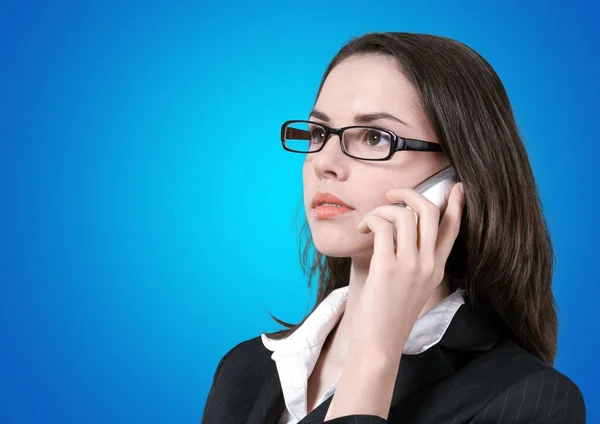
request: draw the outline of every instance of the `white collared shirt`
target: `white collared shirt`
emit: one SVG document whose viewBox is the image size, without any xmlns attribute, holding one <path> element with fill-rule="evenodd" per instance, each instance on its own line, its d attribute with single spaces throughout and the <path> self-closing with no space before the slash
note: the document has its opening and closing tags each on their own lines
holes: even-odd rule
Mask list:
<svg viewBox="0 0 600 424">
<path fill-rule="evenodd" d="M 317 361 L 325 340 L 342 316 L 345 309 L 349 287 L 345 286 L 332 291 L 319 305 L 296 331 L 286 338 L 277 340 L 268 337 L 263 332 L 260 336 L 265 347 L 273 352 L 271 358 L 275 361 L 284 397 L 286 408 L 277 424 L 295 424 L 307 415 L 307 391 L 308 379 Z M 464 290 L 457 290 L 416 320 L 403 349 L 403 354 L 415 355 L 423 352 L 440 341 L 458 308 L 464 303 Z M 321 396 L 316 405 L 320 404 L 335 392 L 340 376 L 336 380 L 326 392 Z"/>
</svg>

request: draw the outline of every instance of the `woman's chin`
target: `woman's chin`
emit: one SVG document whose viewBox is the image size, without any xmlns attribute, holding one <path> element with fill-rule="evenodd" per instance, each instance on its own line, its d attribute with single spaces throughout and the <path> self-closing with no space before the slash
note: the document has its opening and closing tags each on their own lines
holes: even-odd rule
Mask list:
<svg viewBox="0 0 600 424">
<path fill-rule="evenodd" d="M 318 252 L 326 256 L 331 257 L 343 258 L 348 257 L 357 257 L 367 255 L 372 255 L 373 251 L 373 247 L 372 243 L 368 244 L 360 243 L 353 244 L 333 243 L 319 243 L 314 240 L 315 247 Z"/>
</svg>

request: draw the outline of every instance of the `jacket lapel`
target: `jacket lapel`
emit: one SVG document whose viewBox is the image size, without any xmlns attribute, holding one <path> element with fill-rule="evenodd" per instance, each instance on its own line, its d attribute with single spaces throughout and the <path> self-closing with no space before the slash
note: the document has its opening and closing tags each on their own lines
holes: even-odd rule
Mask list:
<svg viewBox="0 0 600 424">
<path fill-rule="evenodd" d="M 393 392 L 391 405 L 393 406 L 408 398 L 408 396 L 452 375 L 473 353 L 490 350 L 499 340 L 499 332 L 490 322 L 475 314 L 465 303 L 458 309 L 440 342 L 419 355 L 403 355 L 400 364 Z M 248 420 L 247 424 L 276 424 L 285 407 L 283 396 L 276 367 L 273 361 L 270 361 L 267 377 Z M 332 399 L 332 395 L 318 406 L 299 422 L 299 424 L 310 424 L 323 422 Z"/>
</svg>

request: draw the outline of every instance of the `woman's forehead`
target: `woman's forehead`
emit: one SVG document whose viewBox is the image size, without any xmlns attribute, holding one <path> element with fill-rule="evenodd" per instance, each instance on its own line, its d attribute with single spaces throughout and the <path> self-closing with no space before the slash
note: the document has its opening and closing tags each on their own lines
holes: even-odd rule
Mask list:
<svg viewBox="0 0 600 424">
<path fill-rule="evenodd" d="M 334 67 L 325 80 L 314 109 L 324 112 L 331 118 L 332 122 L 342 124 L 340 120 L 346 123 L 357 115 L 382 112 L 396 116 L 410 125 L 419 119 L 420 111 L 418 96 L 416 90 L 408 80 L 400 71 L 395 59 L 381 55 L 361 55 L 347 58 Z"/>
</svg>

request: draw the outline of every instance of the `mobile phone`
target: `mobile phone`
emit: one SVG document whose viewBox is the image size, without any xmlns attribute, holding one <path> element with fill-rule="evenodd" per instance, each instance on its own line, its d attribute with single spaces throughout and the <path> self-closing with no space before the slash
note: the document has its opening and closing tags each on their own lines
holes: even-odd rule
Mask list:
<svg viewBox="0 0 600 424">
<path fill-rule="evenodd" d="M 443 215 L 447 207 L 449 195 L 452 188 L 458 181 L 454 167 L 449 166 L 428 178 L 413 188 L 437 206 L 440 210 L 440 217 Z M 397 247 L 396 232 L 396 226 L 392 224 L 393 232 L 394 246 Z M 394 204 L 400 207 L 411 208 L 403 202 Z"/>
</svg>

